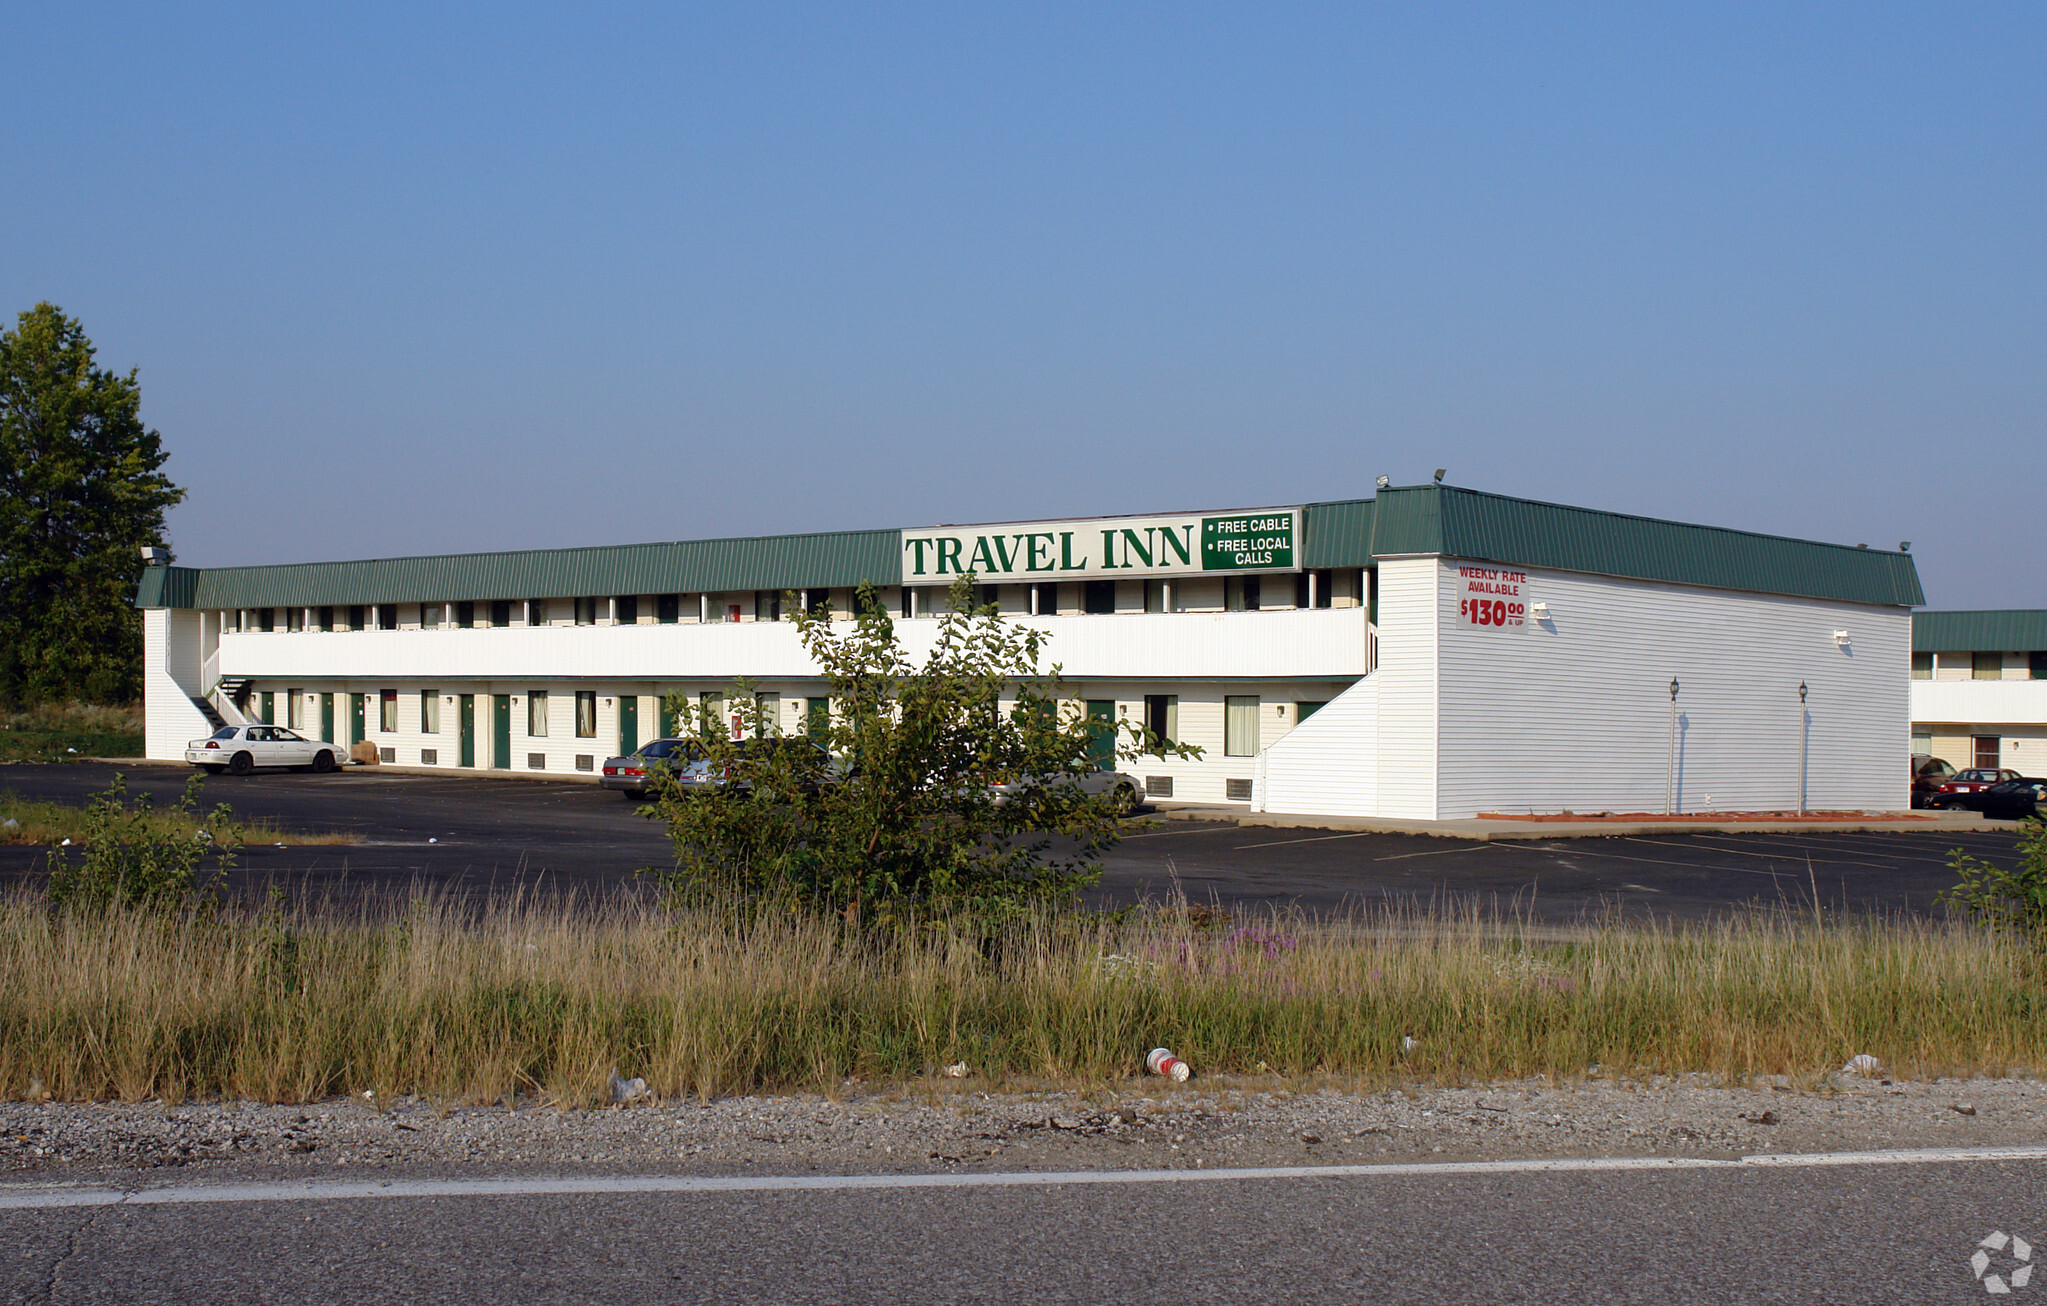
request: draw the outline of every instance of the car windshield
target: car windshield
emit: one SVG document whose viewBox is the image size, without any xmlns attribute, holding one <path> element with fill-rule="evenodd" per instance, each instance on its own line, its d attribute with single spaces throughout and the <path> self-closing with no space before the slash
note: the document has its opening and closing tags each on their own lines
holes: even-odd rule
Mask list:
<svg viewBox="0 0 2047 1306">
<path fill-rule="evenodd" d="M 215 732 L 210 738 L 219 741 L 231 740 L 237 737 L 239 727 L 227 726 Z"/>
<path fill-rule="evenodd" d="M 702 755 L 701 749 L 695 745 L 682 740 L 669 739 L 656 741 L 645 746 L 640 752 L 641 756 L 648 759 L 663 759 L 674 758 L 682 760 L 694 760 Z"/>
</svg>

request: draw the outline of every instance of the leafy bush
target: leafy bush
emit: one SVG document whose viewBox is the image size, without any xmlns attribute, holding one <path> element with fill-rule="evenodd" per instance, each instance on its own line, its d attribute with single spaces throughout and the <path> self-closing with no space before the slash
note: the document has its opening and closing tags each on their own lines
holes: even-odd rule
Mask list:
<svg viewBox="0 0 2047 1306">
<path fill-rule="evenodd" d="M 1951 852 L 1948 865 L 1961 876 L 1959 883 L 1944 893 L 1940 900 L 1949 911 L 1972 918 L 1994 929 L 2018 936 L 2047 950 L 2047 823 L 2036 817 L 2025 822 L 2017 848 L 2019 863 L 2008 869 L 1979 859 L 1958 848 Z"/>
<path fill-rule="evenodd" d="M 722 784 L 681 786 L 657 775 L 655 816 L 667 820 L 678 861 L 664 876 L 671 888 L 690 896 L 826 908 L 854 919 L 885 904 L 942 902 L 1000 912 L 1030 900 L 1065 899 L 1099 878 L 1099 858 L 1117 840 L 1126 805 L 1114 793 L 1089 794 L 1082 783 L 1097 770 L 1093 757 L 1154 753 L 1191 757 L 1200 750 L 1155 739 L 1133 724 L 1089 720 L 1080 704 L 1061 700 L 1058 670 L 1038 671 L 1046 632 L 1005 622 L 992 605 L 976 606 L 972 575 L 956 580 L 927 656 L 914 663 L 870 586 L 860 587 L 852 624 L 809 612 L 796 616 L 799 637 L 829 684 L 829 720 L 808 720 L 805 737 L 773 742 L 778 726 L 743 681 L 733 686 L 729 710 L 721 703 L 669 703 L 695 736 L 699 759 Z"/>
<path fill-rule="evenodd" d="M 116 774 L 107 790 L 93 796 L 85 811 L 82 838 L 72 852 L 56 849 L 48 893 L 53 907 L 99 912 L 115 906 L 166 909 L 215 898 L 235 855 L 236 827 L 225 803 L 202 812 L 198 800 L 204 777 L 194 775 L 173 810 L 188 820 L 165 823 L 147 793 L 129 803 L 124 776 Z M 204 859 L 214 854 L 214 871 L 202 878 Z"/>
</svg>

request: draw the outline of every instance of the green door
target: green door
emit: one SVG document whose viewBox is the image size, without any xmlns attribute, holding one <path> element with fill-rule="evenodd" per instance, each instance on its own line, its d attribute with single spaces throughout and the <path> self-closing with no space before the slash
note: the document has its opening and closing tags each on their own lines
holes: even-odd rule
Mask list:
<svg viewBox="0 0 2047 1306">
<path fill-rule="evenodd" d="M 620 737 L 619 754 L 630 755 L 638 750 L 638 695 L 624 695 L 619 698 L 619 733 Z"/>
<path fill-rule="evenodd" d="M 335 742 L 335 712 L 334 695 L 330 692 L 321 694 L 321 740 L 330 743 Z"/>
<path fill-rule="evenodd" d="M 493 695 L 493 741 L 492 768 L 509 770 L 511 754 L 511 697 L 506 694 Z"/>
<path fill-rule="evenodd" d="M 830 727 L 829 716 L 829 699 L 824 697 L 811 697 L 806 700 L 805 722 L 807 736 L 821 744 L 826 742 Z"/>
<path fill-rule="evenodd" d="M 674 704 L 682 697 L 679 695 L 669 695 L 659 699 L 659 725 L 660 737 L 665 738 L 674 737 L 677 733 L 677 714 Z"/>
<path fill-rule="evenodd" d="M 1091 734 L 1088 755 L 1098 771 L 1113 771 L 1116 762 L 1115 703 L 1111 700 L 1087 700 L 1086 709 Z"/>
<path fill-rule="evenodd" d="M 475 695 L 463 693 L 460 697 L 459 720 L 459 754 L 461 767 L 474 768 L 476 764 L 475 729 Z"/>
<path fill-rule="evenodd" d="M 274 691 L 264 691 L 261 696 L 261 721 L 266 724 L 275 724 Z"/>
<path fill-rule="evenodd" d="M 361 743 L 366 737 L 365 703 L 366 695 L 358 693 L 350 695 L 351 735 L 350 745 Z"/>
</svg>

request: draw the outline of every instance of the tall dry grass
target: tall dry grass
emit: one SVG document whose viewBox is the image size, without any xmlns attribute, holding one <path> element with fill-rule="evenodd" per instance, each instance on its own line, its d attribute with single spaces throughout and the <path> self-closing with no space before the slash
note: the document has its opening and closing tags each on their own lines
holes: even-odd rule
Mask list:
<svg viewBox="0 0 2047 1306">
<path fill-rule="evenodd" d="M 603 1100 L 613 1066 L 669 1097 L 787 1089 L 835 1090 L 850 1076 L 910 1079 L 964 1059 L 984 1082 L 1100 1083 L 1139 1074 L 1148 1048 L 1166 1043 L 1203 1073 L 1327 1074 L 1361 1084 L 1417 1078 L 1458 1080 L 1613 1071 L 1819 1074 L 1864 1051 L 1906 1076 L 2047 1067 L 2047 998 L 2037 967 L 2011 945 L 1983 933 L 1928 923 L 1827 922 L 1758 913 L 1699 927 L 1595 925 L 1562 940 L 1483 920 L 1389 915 L 1319 923 L 1284 915 L 1212 929 L 1181 911 L 1115 919 L 1047 915 L 990 933 L 969 923 L 934 921 L 886 933 L 850 933 L 834 922 L 679 912 L 625 898 L 602 904 L 416 902 L 398 917 L 315 907 L 214 919 L 169 919 L 140 912 L 65 918 L 24 897 L 0 905 L 0 1096 L 22 1096 L 34 1076 L 59 1098 L 308 1100 L 363 1089 L 475 1102 L 520 1092 L 571 1105 Z"/>
</svg>

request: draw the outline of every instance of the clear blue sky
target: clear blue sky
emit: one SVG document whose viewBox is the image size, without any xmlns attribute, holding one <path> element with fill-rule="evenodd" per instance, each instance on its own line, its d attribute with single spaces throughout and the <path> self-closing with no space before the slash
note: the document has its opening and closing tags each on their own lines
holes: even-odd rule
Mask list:
<svg viewBox="0 0 2047 1306">
<path fill-rule="evenodd" d="M 2047 606 L 2047 252 L 2047 6 L 2024 4 L 1588 6 L 553 6 L 12 6 L 0 28 L 0 311 L 48 298 L 83 319 L 109 366 L 140 369 L 146 411 L 191 498 L 171 516 L 181 561 L 205 565 L 1296 502 L 1428 479 L 1578 504 L 1853 543 L 1910 540 L 1935 606 Z"/>
</svg>

